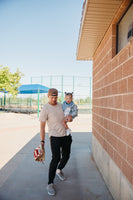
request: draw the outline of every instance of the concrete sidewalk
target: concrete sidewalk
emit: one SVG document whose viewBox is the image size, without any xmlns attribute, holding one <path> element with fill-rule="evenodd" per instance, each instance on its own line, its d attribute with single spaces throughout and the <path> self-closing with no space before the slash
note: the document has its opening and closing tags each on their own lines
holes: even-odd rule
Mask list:
<svg viewBox="0 0 133 200">
<path fill-rule="evenodd" d="M 113 199 L 106 186 L 92 158 L 91 149 L 91 139 L 92 133 L 85 131 L 81 132 L 79 127 L 76 132 L 72 132 L 73 141 L 72 146 L 71 153 L 71 157 L 69 161 L 64 170 L 65 175 L 67 178 L 64 182 L 60 181 L 57 177 L 55 178 L 56 196 L 52 197 L 48 195 L 46 189 L 47 183 L 48 171 L 49 163 L 51 159 L 51 154 L 49 142 L 48 134 L 46 134 L 46 157 L 44 165 L 41 163 L 35 162 L 33 156 L 33 151 L 40 141 L 39 132 L 35 134 L 35 136 L 30 139 L 28 143 L 27 143 L 3 166 L 0 171 L 0 200 L 49 200 L 53 199 L 58 200 L 95 200 L 113 200 Z M 28 134 L 29 130 L 23 129 L 23 132 Z M 85 124 L 85 117 L 83 121 Z"/>
</svg>

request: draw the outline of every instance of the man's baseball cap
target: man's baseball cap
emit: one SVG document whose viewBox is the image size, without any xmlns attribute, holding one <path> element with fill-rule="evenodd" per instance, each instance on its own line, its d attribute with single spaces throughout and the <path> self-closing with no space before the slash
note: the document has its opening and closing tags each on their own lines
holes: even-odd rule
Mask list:
<svg viewBox="0 0 133 200">
<path fill-rule="evenodd" d="M 50 88 L 48 91 L 48 96 L 58 96 L 58 90 L 54 88 Z"/>
</svg>

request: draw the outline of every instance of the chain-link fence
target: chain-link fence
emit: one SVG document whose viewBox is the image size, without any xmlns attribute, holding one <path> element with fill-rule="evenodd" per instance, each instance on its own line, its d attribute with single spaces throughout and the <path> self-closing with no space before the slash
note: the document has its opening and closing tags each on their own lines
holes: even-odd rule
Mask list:
<svg viewBox="0 0 133 200">
<path fill-rule="evenodd" d="M 74 102 L 78 105 L 79 111 L 81 113 L 91 113 L 92 107 L 92 77 L 82 76 L 75 76 L 57 75 L 49 75 L 49 76 L 31 77 L 31 83 L 44 85 L 50 88 L 57 88 L 59 92 L 59 101 L 62 102 L 64 101 L 64 93 L 67 92 L 73 92 L 73 98 Z M 45 100 L 44 102 L 41 103 L 45 103 Z M 42 100 L 44 99 L 43 97 Z M 46 100 L 47 102 L 47 99 Z"/>
<path fill-rule="evenodd" d="M 52 87 L 57 88 L 59 92 L 59 96 L 58 101 L 63 103 L 65 94 L 63 93 L 68 92 L 73 92 L 73 98 L 74 102 L 78 105 L 79 113 L 91 113 L 92 107 L 92 79 L 91 77 L 81 76 L 71 76 L 55 75 L 52 75 L 48 76 L 31 77 L 31 84 L 39 84 L 52 88 Z M 38 108 L 40 111 L 42 107 L 46 102 L 48 102 L 47 94 L 40 94 L 39 99 L 37 94 L 32 95 L 34 94 L 27 95 L 19 94 L 16 98 L 12 98 L 11 96 L 7 94 L 3 94 L 0 98 L 0 108 L 6 110 L 20 112 L 30 112 L 28 113 L 38 112 Z M 39 103 L 39 108 L 38 106 Z"/>
</svg>

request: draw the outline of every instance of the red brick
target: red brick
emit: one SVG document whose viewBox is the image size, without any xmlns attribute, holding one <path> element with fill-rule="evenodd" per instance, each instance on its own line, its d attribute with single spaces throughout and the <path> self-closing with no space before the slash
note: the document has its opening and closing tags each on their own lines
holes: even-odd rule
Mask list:
<svg viewBox="0 0 133 200">
<path fill-rule="evenodd" d="M 117 165 L 121 170 L 122 168 L 122 162 L 123 160 L 119 153 L 116 151 L 114 151 L 114 160 Z"/>
<path fill-rule="evenodd" d="M 132 165 L 133 168 L 133 148 L 128 147 L 128 153 L 127 158 L 128 162 Z"/>
<path fill-rule="evenodd" d="M 129 58 L 129 49 L 128 48 L 124 48 L 121 52 L 119 56 L 119 65 L 124 62 Z"/>
<path fill-rule="evenodd" d="M 104 70 L 105 70 L 105 74 L 106 76 L 109 72 L 110 74 L 111 68 L 111 62 L 109 62 L 106 66 Z"/>
<path fill-rule="evenodd" d="M 128 80 L 128 92 L 133 92 L 133 76 L 131 77 L 129 77 Z"/>
<path fill-rule="evenodd" d="M 123 173 L 127 178 L 130 182 L 132 184 L 133 184 L 132 180 L 133 174 L 133 169 L 124 159 L 122 162 L 122 171 Z"/>
<path fill-rule="evenodd" d="M 111 117 L 111 110 L 109 109 L 105 109 L 103 110 L 104 114 L 104 117 L 109 118 Z"/>
<path fill-rule="evenodd" d="M 131 130 L 127 128 L 124 128 L 123 126 L 122 133 L 122 140 L 127 144 L 132 147 L 133 147 L 133 130 Z"/>
<path fill-rule="evenodd" d="M 111 112 L 111 120 L 117 122 L 117 112 L 119 111 L 115 110 L 112 109 Z"/>
<path fill-rule="evenodd" d="M 117 144 L 116 149 L 122 157 L 126 159 L 126 144 L 119 140 L 117 140 Z"/>
<path fill-rule="evenodd" d="M 108 100 L 108 107 L 114 107 L 114 102 L 115 104 L 114 97 L 112 96 L 107 98 Z"/>
<path fill-rule="evenodd" d="M 116 137 L 115 137 L 111 134 L 108 132 L 108 134 L 106 134 L 106 136 L 108 143 L 114 147 L 116 149 L 117 149 L 117 145 L 118 141 Z"/>
<path fill-rule="evenodd" d="M 126 93 L 127 93 L 128 86 L 127 85 L 127 79 L 122 79 L 124 80 L 120 80 L 118 83 L 118 92 L 119 94 Z"/>
<path fill-rule="evenodd" d="M 115 135 L 108 132 L 106 132 L 106 139 L 111 146 L 124 158 L 126 158 L 126 144 L 122 142 L 122 141 L 118 139 L 118 134 L 116 133 Z"/>
<path fill-rule="evenodd" d="M 102 96 L 106 96 L 106 88 L 105 87 L 101 89 L 102 95 Z"/>
<path fill-rule="evenodd" d="M 114 152 L 113 147 L 109 144 L 108 143 L 108 147 L 107 151 L 111 158 L 114 159 Z"/>
<path fill-rule="evenodd" d="M 92 132 L 93 130 L 93 134 L 96 138 L 96 134 L 97 135 L 95 130 L 93 125 Z"/>
<path fill-rule="evenodd" d="M 133 58 L 129 59 L 126 63 L 123 64 L 122 69 L 122 73 L 123 79 L 125 77 L 133 74 Z"/>
<path fill-rule="evenodd" d="M 111 92 L 112 90 L 112 95 L 117 94 L 118 94 L 118 82 L 116 82 L 112 84 L 112 89 Z"/>
<path fill-rule="evenodd" d="M 105 76 L 103 80 L 104 86 L 110 83 L 108 74 L 106 77 Z"/>
<path fill-rule="evenodd" d="M 113 56 L 112 53 L 112 47 L 108 53 L 107 58 L 107 63 L 109 63 Z"/>
<path fill-rule="evenodd" d="M 102 105 L 103 107 L 107 107 L 108 98 L 103 98 L 102 101 Z"/>
<path fill-rule="evenodd" d="M 101 145 L 103 146 L 103 143 L 104 139 L 98 134 L 97 133 L 97 138 Z"/>
<path fill-rule="evenodd" d="M 116 55 L 112 60 L 111 65 L 111 69 L 113 69 L 117 67 L 118 65 L 118 57 Z"/>
<path fill-rule="evenodd" d="M 114 124 L 112 121 L 109 121 L 108 124 L 108 130 L 111 132 L 113 132 L 113 128 Z"/>
<path fill-rule="evenodd" d="M 129 43 L 131 43 L 130 48 L 131 46 L 131 56 L 133 56 L 133 40 Z"/>
<path fill-rule="evenodd" d="M 118 137 L 121 138 L 122 136 L 122 126 L 118 124 L 114 123 L 113 129 L 113 133 Z"/>
<path fill-rule="evenodd" d="M 106 91 L 105 92 L 106 96 L 108 96 L 112 94 L 112 86 L 110 85 L 106 87 Z"/>
<path fill-rule="evenodd" d="M 114 108 L 118 108 L 121 109 L 123 105 L 123 103 L 122 96 L 114 96 L 114 100 L 113 104 L 114 102 L 113 106 Z"/>
<path fill-rule="evenodd" d="M 103 147 L 107 153 L 108 146 L 107 142 L 104 140 L 103 141 Z"/>
<path fill-rule="evenodd" d="M 104 119 L 101 117 L 99 117 L 99 124 L 104 127 Z"/>
<path fill-rule="evenodd" d="M 127 95 L 123 95 L 123 108 L 129 110 L 133 110 L 133 94 L 129 94 Z"/>
<path fill-rule="evenodd" d="M 113 46 L 112 51 L 112 59 L 116 54 L 116 46 L 112 45 Z M 112 42 L 115 43 L 116 45 L 116 42 Z M 116 41 L 116 36 L 115 39 Z"/>
<path fill-rule="evenodd" d="M 112 71 L 107 77 L 108 81 L 107 79 L 107 84 L 112 83 L 115 81 L 115 71 Z"/>
<path fill-rule="evenodd" d="M 108 123 L 110 122 L 106 119 L 103 119 L 103 126 L 106 130 L 108 127 Z"/>
<path fill-rule="evenodd" d="M 133 112 L 128 112 L 128 127 L 132 129 L 133 129 Z"/>
<path fill-rule="evenodd" d="M 100 132 L 102 137 L 105 138 L 106 138 L 106 130 L 104 128 L 100 127 L 101 132 Z"/>
<path fill-rule="evenodd" d="M 122 79 L 122 66 L 118 67 L 116 70 L 115 68 L 114 74 L 115 72 L 114 79 L 116 81 Z"/>
<path fill-rule="evenodd" d="M 125 126 L 127 125 L 128 113 L 125 111 L 118 111 L 118 123 Z"/>
</svg>

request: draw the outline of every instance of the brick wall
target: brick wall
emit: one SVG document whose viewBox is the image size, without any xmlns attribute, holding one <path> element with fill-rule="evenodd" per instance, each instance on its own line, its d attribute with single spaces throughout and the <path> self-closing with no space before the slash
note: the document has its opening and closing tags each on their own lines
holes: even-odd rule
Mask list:
<svg viewBox="0 0 133 200">
<path fill-rule="evenodd" d="M 109 29 L 100 45 L 95 54 L 93 61 L 93 133 L 102 146 L 110 156 L 133 186 L 133 41 L 129 42 L 117 55 L 115 55 L 116 49 L 116 24 L 112 24 Z"/>
</svg>

